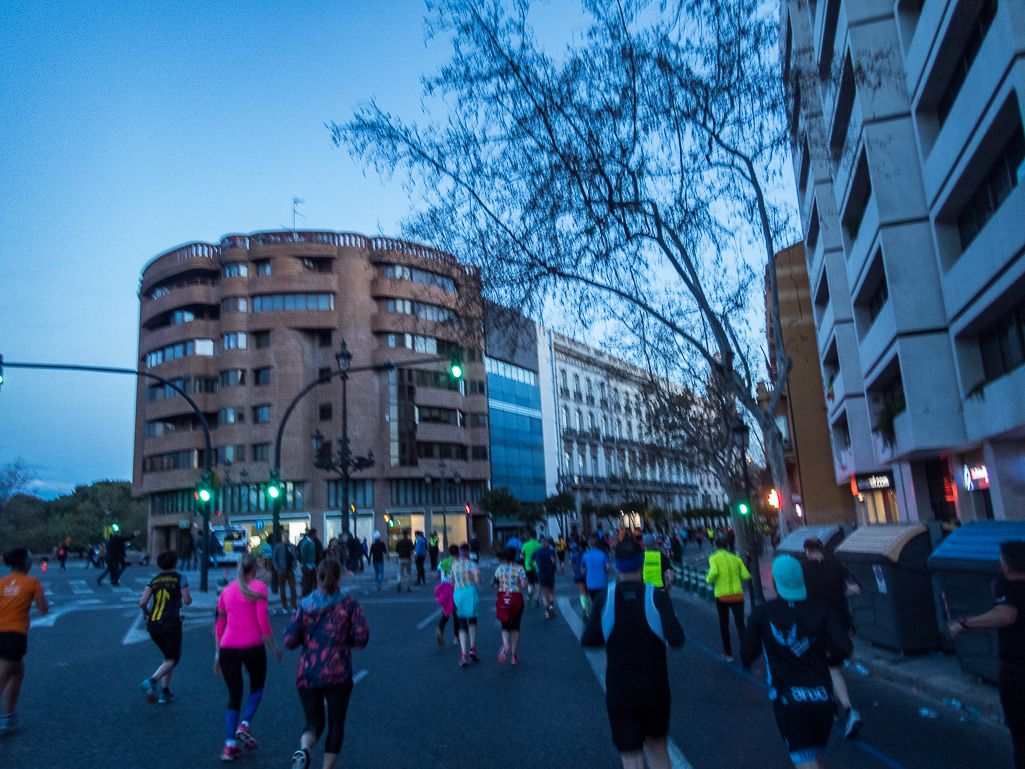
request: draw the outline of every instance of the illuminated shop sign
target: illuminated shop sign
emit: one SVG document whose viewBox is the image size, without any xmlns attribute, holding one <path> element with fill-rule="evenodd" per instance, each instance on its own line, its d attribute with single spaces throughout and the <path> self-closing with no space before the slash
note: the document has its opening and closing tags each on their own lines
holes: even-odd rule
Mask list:
<svg viewBox="0 0 1025 769">
<path fill-rule="evenodd" d="M 872 474 L 856 474 L 851 476 L 851 485 L 852 495 L 856 496 L 862 493 L 883 490 L 888 490 L 893 488 L 894 484 L 892 475 L 888 473 L 874 473 Z"/>
<path fill-rule="evenodd" d="M 974 466 L 964 465 L 962 470 L 964 488 L 968 491 L 989 489 L 989 480 L 987 467 L 984 465 L 976 465 Z"/>
</svg>

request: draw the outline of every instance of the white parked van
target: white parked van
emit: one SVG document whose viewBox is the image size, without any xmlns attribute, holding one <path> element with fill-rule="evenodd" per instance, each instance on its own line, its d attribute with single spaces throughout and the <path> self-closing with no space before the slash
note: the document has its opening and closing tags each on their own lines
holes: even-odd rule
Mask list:
<svg viewBox="0 0 1025 769">
<path fill-rule="evenodd" d="M 249 551 L 248 541 L 249 537 L 248 531 L 241 527 L 219 526 L 212 526 L 211 531 L 216 538 L 218 545 L 217 552 L 213 554 L 217 565 L 236 565 L 241 557 Z"/>
</svg>

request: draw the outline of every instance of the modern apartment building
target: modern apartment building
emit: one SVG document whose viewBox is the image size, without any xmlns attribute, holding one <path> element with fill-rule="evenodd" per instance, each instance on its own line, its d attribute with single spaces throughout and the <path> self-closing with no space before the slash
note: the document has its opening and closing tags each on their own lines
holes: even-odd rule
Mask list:
<svg viewBox="0 0 1025 769">
<path fill-rule="evenodd" d="M 1025 217 L 1023 109 L 1025 90 L 1025 4 L 1008 0 L 793 0 L 781 4 L 781 53 L 789 94 L 793 156 L 837 482 L 851 482 L 861 522 L 1000 519 L 1025 519 Z"/>
<path fill-rule="evenodd" d="M 848 479 L 838 482 L 834 473 L 825 395 L 823 391 L 810 289 L 803 245 L 798 243 L 776 254 L 775 260 L 783 343 L 792 366 L 788 381 L 776 407 L 777 421 L 784 438 L 784 457 L 795 508 L 800 521 L 808 525 L 847 524 L 855 522 L 855 506 Z M 765 292 L 769 362 L 774 371 L 777 366 L 776 351 L 771 330 L 771 295 L 766 271 Z M 759 384 L 759 401 L 767 403 L 769 394 L 763 382 Z"/>
<path fill-rule="evenodd" d="M 275 437 L 288 405 L 304 387 L 338 368 L 337 356 L 343 341 L 351 355 L 346 404 L 342 403 L 343 383 L 336 375 L 299 401 L 284 428 L 280 464 L 285 491 L 280 518 L 293 537 L 311 524 L 327 539 L 341 533 L 343 496 L 338 473 L 316 467 L 315 436 L 333 447 L 342 436 L 342 405 L 347 405 L 348 436 L 353 455 L 374 455 L 374 466 L 353 474 L 349 492 L 353 529 L 360 539 L 387 529 L 385 513 L 398 525 L 429 531 L 448 523 L 450 541 L 465 541 L 472 530 L 489 543 L 487 522 L 473 504 L 490 481 L 488 411 L 478 274 L 443 252 L 402 241 L 343 233 L 283 231 L 226 236 L 218 244 L 192 243 L 159 255 L 144 267 L 140 292 L 139 367 L 176 383 L 196 401 L 212 431 L 213 463 L 219 484 L 213 523 L 245 526 L 253 537 L 271 530 L 271 511 L 265 491 L 274 460 Z M 137 399 L 133 493 L 149 500 L 151 539 L 157 548 L 175 548 L 180 527 L 195 526 L 193 491 L 206 461 L 203 432 L 192 408 L 172 389 L 140 378 Z M 447 364 L 436 359 L 460 351 L 466 372 L 460 381 L 449 377 Z M 361 370 L 391 360 L 396 370 Z"/>
</svg>

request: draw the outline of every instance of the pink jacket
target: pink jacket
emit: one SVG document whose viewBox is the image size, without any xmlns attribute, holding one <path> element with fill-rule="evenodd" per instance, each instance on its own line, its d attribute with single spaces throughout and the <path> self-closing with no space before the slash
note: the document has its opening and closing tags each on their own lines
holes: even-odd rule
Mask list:
<svg viewBox="0 0 1025 769">
<path fill-rule="evenodd" d="M 268 616 L 267 586 L 254 578 L 249 584 L 252 589 L 264 597 L 259 600 L 250 600 L 243 595 L 236 581 L 227 586 L 219 597 L 217 608 L 217 618 L 215 634 L 222 648 L 249 648 L 262 645 L 264 637 L 272 634 Z"/>
</svg>

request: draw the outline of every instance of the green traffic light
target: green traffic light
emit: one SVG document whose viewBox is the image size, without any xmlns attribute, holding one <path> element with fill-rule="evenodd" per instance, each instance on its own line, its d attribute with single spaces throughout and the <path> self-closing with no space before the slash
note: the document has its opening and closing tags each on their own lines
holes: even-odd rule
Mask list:
<svg viewBox="0 0 1025 769">
<path fill-rule="evenodd" d="M 452 377 L 457 379 L 462 377 L 463 373 L 462 367 L 457 364 L 453 364 L 450 369 Z"/>
<path fill-rule="evenodd" d="M 273 499 L 277 499 L 280 494 L 280 488 L 275 484 L 270 484 L 267 489 L 267 494 L 269 498 Z"/>
<path fill-rule="evenodd" d="M 750 511 L 750 509 L 747 503 L 741 502 L 737 506 L 738 513 L 743 516 L 748 515 Z"/>
<path fill-rule="evenodd" d="M 211 498 L 211 493 L 209 489 L 205 488 L 201 488 L 199 491 L 199 499 L 203 502 L 209 502 Z"/>
<path fill-rule="evenodd" d="M 112 526 L 112 531 L 116 533 L 117 532 L 119 531 L 119 524 L 115 522 Z"/>
</svg>

